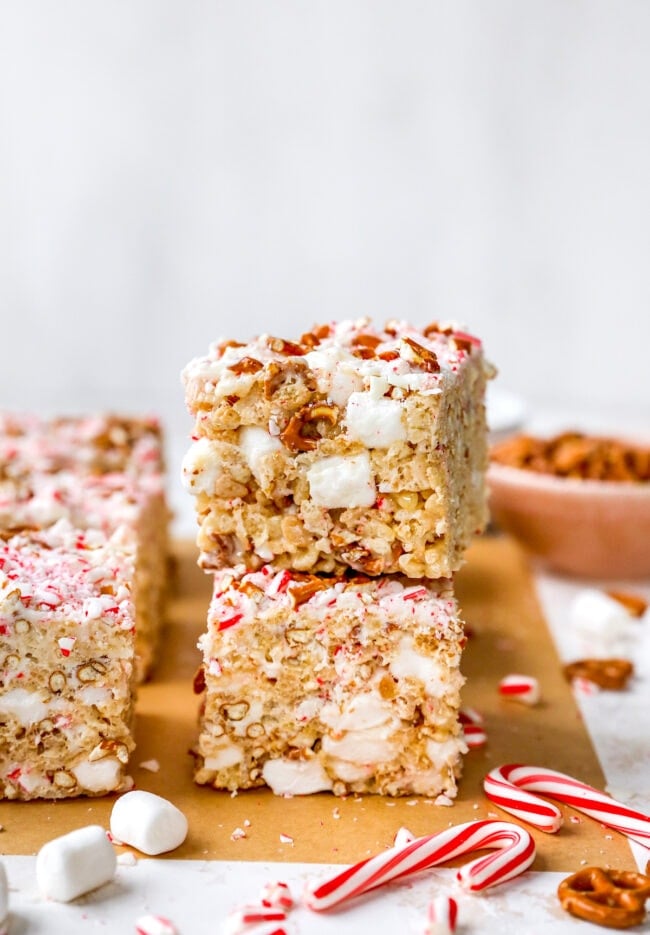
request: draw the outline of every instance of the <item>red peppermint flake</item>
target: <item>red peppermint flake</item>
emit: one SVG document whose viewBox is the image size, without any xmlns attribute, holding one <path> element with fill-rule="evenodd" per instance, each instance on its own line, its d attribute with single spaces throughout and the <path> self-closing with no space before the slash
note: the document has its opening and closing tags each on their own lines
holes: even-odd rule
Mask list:
<svg viewBox="0 0 650 935">
<path fill-rule="evenodd" d="M 220 620 L 218 627 L 218 630 L 221 631 L 225 630 L 237 624 L 243 617 L 243 613 L 239 613 L 233 615 L 230 617 Z"/>
<path fill-rule="evenodd" d="M 72 650 L 76 641 L 75 637 L 63 637 L 58 640 L 58 644 L 60 649 L 61 654 L 65 657 L 69 657 Z"/>
</svg>

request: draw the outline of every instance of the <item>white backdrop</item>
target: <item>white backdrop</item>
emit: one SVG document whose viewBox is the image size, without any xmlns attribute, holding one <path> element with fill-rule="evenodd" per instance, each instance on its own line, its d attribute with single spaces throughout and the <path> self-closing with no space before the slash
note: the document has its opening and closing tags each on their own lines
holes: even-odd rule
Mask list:
<svg viewBox="0 0 650 935">
<path fill-rule="evenodd" d="M 0 406 L 77 410 L 95 406 L 159 410 L 172 426 L 185 425 L 177 374 L 183 363 L 219 335 L 244 336 L 264 329 L 292 336 L 317 319 L 366 314 L 412 318 L 456 317 L 483 336 L 505 387 L 523 394 L 533 405 L 592 406 L 613 415 L 633 410 L 650 423 L 650 4 L 645 0 L 293 0 L 176 0 L 6 1 L 0 31 L 0 307 L 3 356 L 0 372 Z"/>
</svg>

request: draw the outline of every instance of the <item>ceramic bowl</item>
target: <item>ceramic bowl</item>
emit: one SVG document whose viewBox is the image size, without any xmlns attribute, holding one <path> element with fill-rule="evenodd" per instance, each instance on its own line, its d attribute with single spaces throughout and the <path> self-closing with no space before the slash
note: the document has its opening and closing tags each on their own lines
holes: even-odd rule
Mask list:
<svg viewBox="0 0 650 935">
<path fill-rule="evenodd" d="M 650 483 L 618 482 L 567 478 L 499 464 L 492 462 L 487 475 L 492 519 L 500 528 L 514 536 L 529 554 L 550 568 L 574 576 L 593 578 L 637 578 L 650 577 Z"/>
</svg>

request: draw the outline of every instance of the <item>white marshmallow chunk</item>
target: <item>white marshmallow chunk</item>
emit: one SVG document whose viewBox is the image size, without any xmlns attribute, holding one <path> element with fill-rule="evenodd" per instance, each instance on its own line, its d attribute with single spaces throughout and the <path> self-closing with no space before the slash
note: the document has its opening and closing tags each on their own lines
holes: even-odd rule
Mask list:
<svg viewBox="0 0 650 935">
<path fill-rule="evenodd" d="M 60 902 L 68 902 L 113 880 L 116 868 L 116 855 L 104 829 L 97 825 L 92 825 L 72 831 L 45 844 L 38 853 L 36 863 L 36 873 L 39 889 L 44 897 Z"/>
<path fill-rule="evenodd" d="M 361 441 L 368 448 L 386 449 L 395 442 L 405 440 L 407 436 L 406 428 L 402 421 L 402 405 L 399 401 L 385 398 L 375 398 L 371 392 L 352 393 L 348 402 L 345 421 L 348 436 L 352 439 Z"/>
<path fill-rule="evenodd" d="M 313 464 L 307 472 L 311 498 L 317 506 L 328 509 L 363 507 L 370 507 L 376 499 L 376 488 L 368 451 L 352 456 L 333 456 L 320 459 Z"/>
<path fill-rule="evenodd" d="M 263 429 L 253 426 L 249 426 L 240 429 L 239 442 L 242 453 L 250 470 L 257 482 L 261 483 L 261 474 L 264 458 L 273 453 L 282 450 L 283 446 L 279 439 L 271 435 Z"/>
<path fill-rule="evenodd" d="M 330 790 L 333 784 L 317 757 L 307 761 L 300 761 L 285 759 L 275 759 L 267 760 L 262 771 L 264 780 L 276 795 L 288 794 L 299 795 L 312 794 L 316 792 Z"/>
<path fill-rule="evenodd" d="M 217 480 L 220 475 L 222 468 L 217 446 L 211 439 L 201 438 L 193 443 L 183 459 L 181 477 L 184 488 L 190 493 L 196 496 L 202 492 L 212 496 Z"/>
<path fill-rule="evenodd" d="M 187 836 L 188 823 L 184 814 L 169 801 L 152 793 L 140 790 L 135 790 L 125 794 L 118 799 L 113 808 L 110 821 L 111 834 L 118 840 L 135 848 L 148 855 L 153 856 L 173 850 L 181 845 Z"/>
</svg>

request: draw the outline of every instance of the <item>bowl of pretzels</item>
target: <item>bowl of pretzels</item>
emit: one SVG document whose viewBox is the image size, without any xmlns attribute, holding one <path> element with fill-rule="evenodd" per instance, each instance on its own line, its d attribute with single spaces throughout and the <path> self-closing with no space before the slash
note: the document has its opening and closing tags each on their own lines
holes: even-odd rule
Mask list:
<svg viewBox="0 0 650 935">
<path fill-rule="evenodd" d="M 520 433 L 492 447 L 487 475 L 492 519 L 498 528 L 512 535 L 535 561 L 549 568 L 576 577 L 607 579 L 636 579 L 650 576 L 650 442 L 612 438 L 573 431 L 545 438 Z"/>
</svg>

